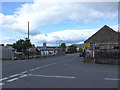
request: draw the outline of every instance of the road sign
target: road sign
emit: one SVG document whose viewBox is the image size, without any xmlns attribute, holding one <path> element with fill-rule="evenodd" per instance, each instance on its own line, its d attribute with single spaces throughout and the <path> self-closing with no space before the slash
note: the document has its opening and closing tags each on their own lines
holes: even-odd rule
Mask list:
<svg viewBox="0 0 120 90">
<path fill-rule="evenodd" d="M 90 43 L 90 47 L 93 47 L 93 43 Z"/>
<path fill-rule="evenodd" d="M 93 47 L 93 43 L 85 43 L 85 47 Z"/>
<path fill-rule="evenodd" d="M 85 43 L 85 47 L 90 47 L 90 43 Z"/>
</svg>

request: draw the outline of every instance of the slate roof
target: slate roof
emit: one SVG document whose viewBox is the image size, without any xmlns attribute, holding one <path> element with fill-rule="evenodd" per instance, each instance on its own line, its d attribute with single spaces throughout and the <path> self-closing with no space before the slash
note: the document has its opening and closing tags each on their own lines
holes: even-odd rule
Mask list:
<svg viewBox="0 0 120 90">
<path fill-rule="evenodd" d="M 114 30 L 106 25 L 104 26 L 98 31 L 86 40 L 85 43 L 118 43 L 118 32 L 114 31 Z M 120 35 L 120 34 L 119 33 L 119 35 Z"/>
</svg>

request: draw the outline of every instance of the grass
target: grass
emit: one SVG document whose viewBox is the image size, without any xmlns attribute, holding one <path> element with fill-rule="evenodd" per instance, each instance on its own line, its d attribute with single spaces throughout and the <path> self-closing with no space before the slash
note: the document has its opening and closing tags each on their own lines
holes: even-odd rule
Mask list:
<svg viewBox="0 0 120 90">
<path fill-rule="evenodd" d="M 10 58 L 0 58 L 0 60 L 13 60 Z"/>
</svg>

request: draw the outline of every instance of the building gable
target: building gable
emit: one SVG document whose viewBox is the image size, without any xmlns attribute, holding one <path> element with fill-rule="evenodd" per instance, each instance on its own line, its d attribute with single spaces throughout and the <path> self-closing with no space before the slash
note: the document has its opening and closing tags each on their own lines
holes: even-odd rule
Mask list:
<svg viewBox="0 0 120 90">
<path fill-rule="evenodd" d="M 118 33 L 111 28 L 106 25 L 103 27 L 93 35 L 84 42 L 86 43 L 118 43 Z"/>
</svg>

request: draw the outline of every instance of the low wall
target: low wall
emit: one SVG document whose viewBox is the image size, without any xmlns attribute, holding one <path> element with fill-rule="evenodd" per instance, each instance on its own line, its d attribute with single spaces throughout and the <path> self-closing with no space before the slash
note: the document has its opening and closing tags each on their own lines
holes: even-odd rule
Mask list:
<svg viewBox="0 0 120 90">
<path fill-rule="evenodd" d="M 96 50 L 95 53 L 95 61 L 96 63 L 109 64 L 120 64 L 120 54 L 119 50 L 113 50 L 109 51 L 105 50 Z"/>
<path fill-rule="evenodd" d="M 37 53 L 31 52 L 29 52 L 29 58 L 38 58 L 45 57 L 54 56 L 65 55 L 65 52 L 58 52 L 53 54 L 52 52 L 51 54 L 44 52 L 45 53 L 41 52 L 43 53 L 39 52 L 35 52 Z M 16 59 L 20 59 L 18 60 L 23 59 L 27 59 L 28 57 L 28 52 L 27 52 L 23 55 L 15 55 Z"/>
</svg>

